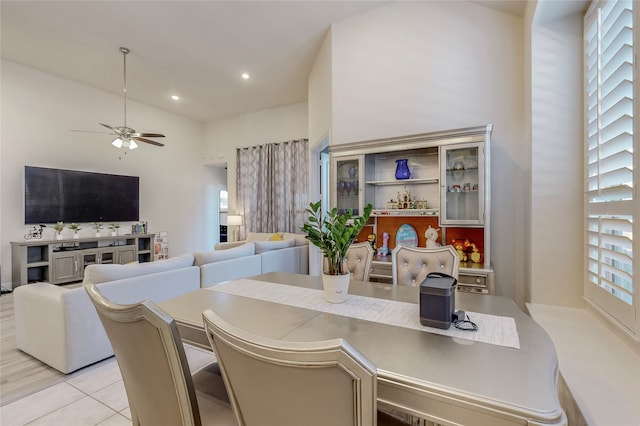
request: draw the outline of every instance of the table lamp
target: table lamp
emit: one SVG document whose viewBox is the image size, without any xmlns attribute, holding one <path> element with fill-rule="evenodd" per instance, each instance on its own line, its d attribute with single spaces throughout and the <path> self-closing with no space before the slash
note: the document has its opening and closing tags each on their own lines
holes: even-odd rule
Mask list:
<svg viewBox="0 0 640 426">
<path fill-rule="evenodd" d="M 228 215 L 227 218 L 227 226 L 229 226 L 233 227 L 234 231 L 233 237 L 234 235 L 233 241 L 237 241 L 238 240 L 237 231 L 238 227 L 242 225 L 242 216 L 240 215 Z"/>
</svg>

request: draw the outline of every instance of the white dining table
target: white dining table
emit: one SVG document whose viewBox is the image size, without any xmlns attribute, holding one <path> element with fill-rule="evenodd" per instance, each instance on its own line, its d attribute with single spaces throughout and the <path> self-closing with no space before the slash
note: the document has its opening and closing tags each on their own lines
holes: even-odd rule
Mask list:
<svg viewBox="0 0 640 426">
<path fill-rule="evenodd" d="M 389 316 L 390 310 L 415 310 L 415 316 L 419 315 L 419 288 L 352 281 L 344 308 L 322 303 L 322 277 L 274 272 L 198 290 L 158 304 L 175 319 L 183 341 L 210 350 L 204 329 L 202 312 L 210 308 L 234 325 L 257 335 L 288 341 L 311 341 L 344 338 L 377 366 L 378 375 L 378 404 L 444 425 L 567 425 L 567 420 L 558 398 L 558 363 L 554 346 L 546 332 L 508 298 L 460 292 L 456 294 L 456 309 L 462 309 L 469 313 L 471 320 L 480 319 L 479 327 L 491 328 L 488 337 L 478 340 L 478 336 L 462 335 L 456 330 L 444 334 L 439 330 L 411 325 L 411 318 L 398 321 Z M 264 282 L 266 292 L 255 291 Z"/>
</svg>

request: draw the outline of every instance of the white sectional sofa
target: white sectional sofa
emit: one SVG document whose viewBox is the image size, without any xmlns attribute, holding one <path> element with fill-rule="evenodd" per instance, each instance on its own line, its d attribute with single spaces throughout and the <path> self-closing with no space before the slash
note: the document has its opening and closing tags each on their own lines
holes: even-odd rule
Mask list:
<svg viewBox="0 0 640 426">
<path fill-rule="evenodd" d="M 308 245 L 284 241 L 246 243 L 229 249 L 194 253 L 154 262 L 124 265 L 91 265 L 86 268 L 83 283 L 94 282 L 107 298 L 119 304 L 127 304 L 148 300 L 158 303 L 173 298 L 202 287 L 207 287 L 225 281 L 276 271 L 308 274 Z M 72 288 L 45 283 L 36 283 L 17 287 L 14 291 L 14 304 L 17 347 L 65 374 L 112 356 L 113 351 L 95 310 L 82 286 Z"/>
</svg>

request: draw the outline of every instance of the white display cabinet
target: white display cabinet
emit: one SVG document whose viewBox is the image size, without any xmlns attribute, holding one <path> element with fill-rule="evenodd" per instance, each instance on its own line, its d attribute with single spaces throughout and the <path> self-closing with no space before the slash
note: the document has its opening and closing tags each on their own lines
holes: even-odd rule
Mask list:
<svg viewBox="0 0 640 426">
<path fill-rule="evenodd" d="M 401 225 L 410 225 L 415 229 L 419 246 L 426 246 L 425 230 L 430 226 L 439 229 L 439 244 L 461 246 L 461 284 L 466 284 L 465 291 L 493 294 L 494 280 L 490 262 L 490 168 L 489 161 L 491 125 L 359 142 L 330 147 L 331 163 L 330 207 L 336 207 L 341 211 L 352 209 L 358 215 L 369 202 L 373 207 L 372 232 L 379 247 L 385 233 L 389 234 L 389 250 L 395 246 L 395 237 Z M 385 281 L 390 280 L 388 258 L 375 258 L 373 276 Z M 396 173 L 398 160 L 405 160 L 410 172 L 408 178 L 398 180 Z"/>
</svg>

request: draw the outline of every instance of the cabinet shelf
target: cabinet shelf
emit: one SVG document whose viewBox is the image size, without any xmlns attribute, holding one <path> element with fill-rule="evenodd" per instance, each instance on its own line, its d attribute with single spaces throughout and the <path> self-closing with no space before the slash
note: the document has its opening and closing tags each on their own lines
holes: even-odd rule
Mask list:
<svg viewBox="0 0 640 426">
<path fill-rule="evenodd" d="M 439 209 L 376 209 L 372 211 L 372 216 L 439 216 Z"/>
<path fill-rule="evenodd" d="M 426 178 L 422 179 L 416 179 L 394 180 L 371 181 L 367 181 L 366 184 L 371 185 L 378 186 L 401 185 L 407 185 L 430 184 L 437 184 L 440 180 L 437 178 Z"/>
<path fill-rule="evenodd" d="M 464 168 L 460 169 L 448 168 L 446 169 L 447 173 L 463 172 L 468 171 L 473 171 L 477 172 L 479 169 L 476 167 L 472 167 L 468 168 Z"/>
</svg>

